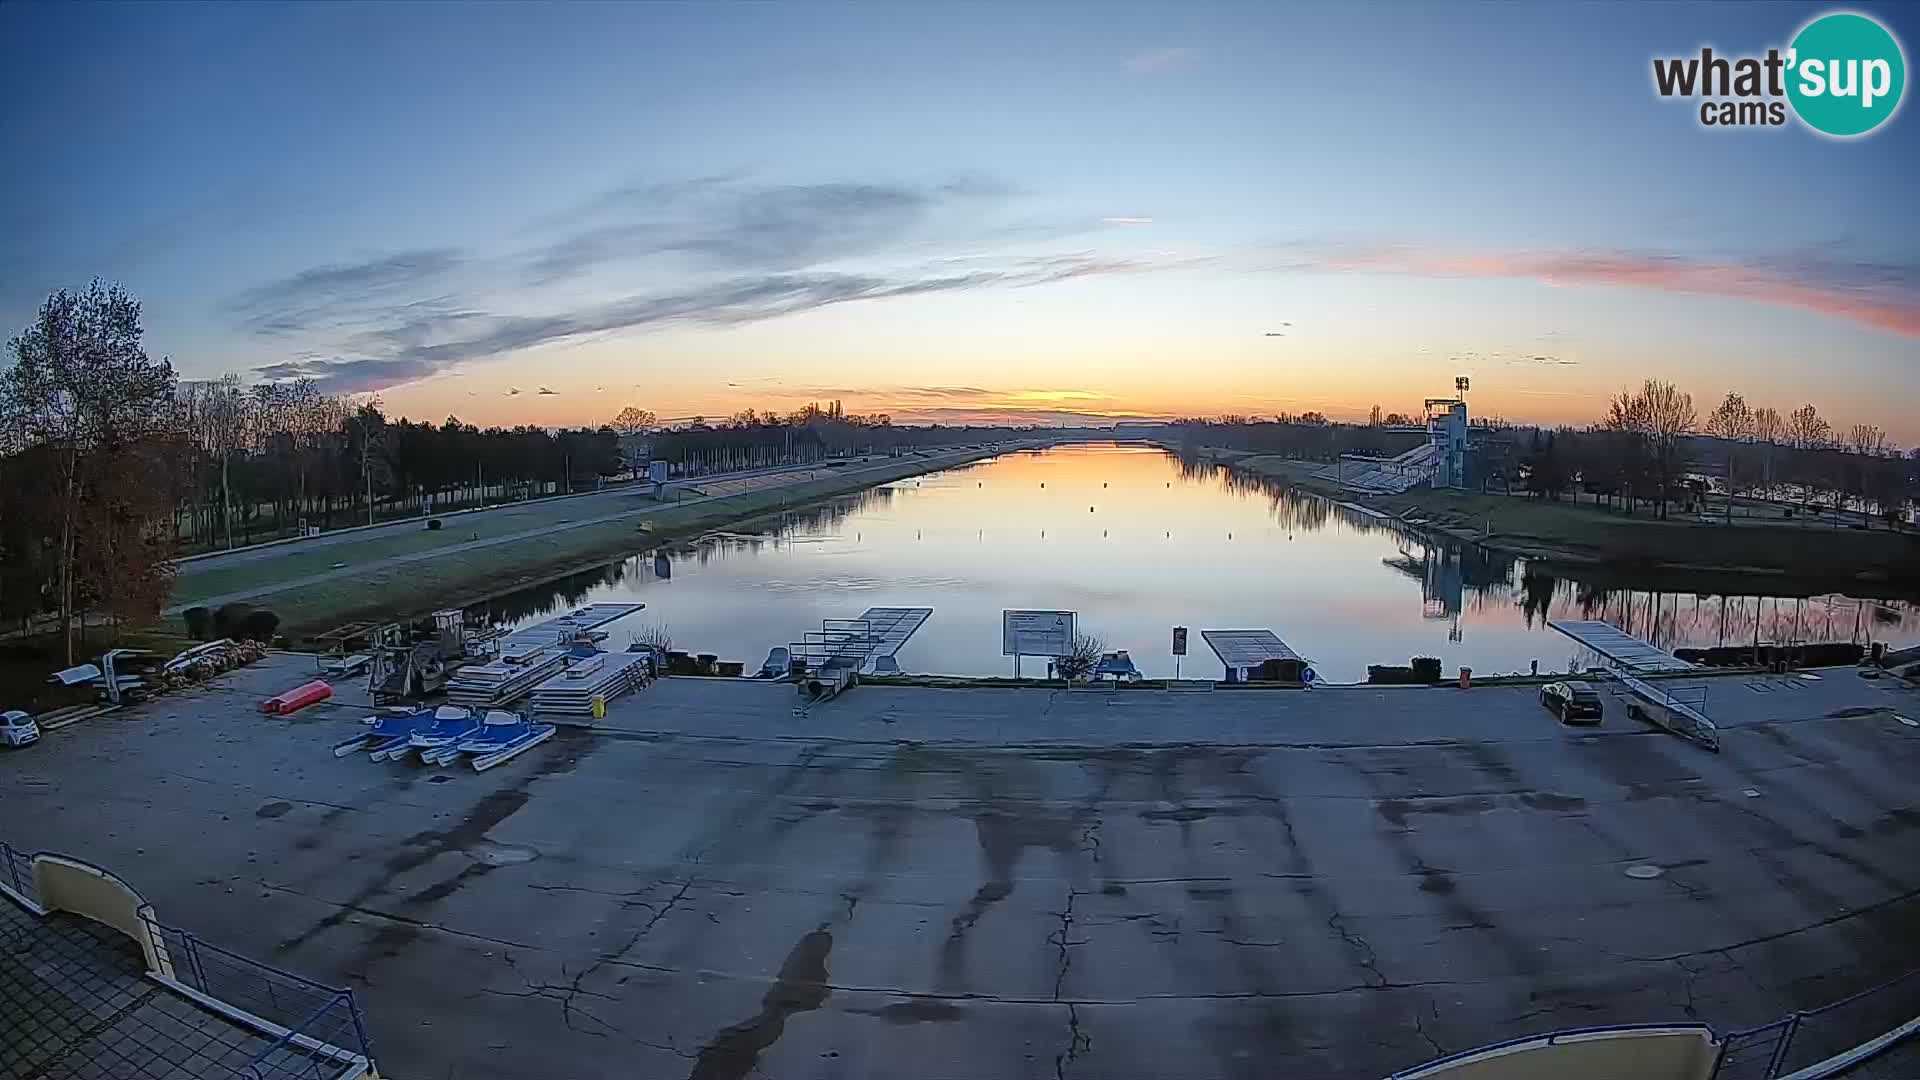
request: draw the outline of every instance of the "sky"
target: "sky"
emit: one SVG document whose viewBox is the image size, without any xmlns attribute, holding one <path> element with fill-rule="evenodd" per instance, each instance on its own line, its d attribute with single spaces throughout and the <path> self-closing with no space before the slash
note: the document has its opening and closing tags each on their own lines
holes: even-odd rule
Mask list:
<svg viewBox="0 0 1920 1080">
<path fill-rule="evenodd" d="M 1676 381 L 1705 410 L 1729 389 L 1784 411 L 1810 401 L 1840 427 L 1864 421 L 1920 446 L 1913 373 L 1920 346 L 1920 214 L 1914 211 L 1920 120 L 1909 106 L 1866 138 L 1831 140 L 1801 125 L 1717 131 L 1653 89 L 1652 57 L 1782 48 L 1822 5 L 884 4 L 654 4 L 0 5 L 0 129 L 12 166 L 0 172 L 0 329 L 24 328 L 51 289 L 115 280 L 144 301 L 148 348 L 189 377 L 314 378 L 333 392 L 376 393 L 391 413 L 492 424 L 595 424 L 634 404 L 671 419 L 832 399 L 903 422 L 1321 412 L 1341 419 L 1418 408 L 1467 373 L 1474 412 L 1527 422 L 1584 424 L 1602 415 L 1607 397 L 1650 376 Z M 1862 5 L 1907 44 L 1920 39 L 1920 7 Z"/>
</svg>

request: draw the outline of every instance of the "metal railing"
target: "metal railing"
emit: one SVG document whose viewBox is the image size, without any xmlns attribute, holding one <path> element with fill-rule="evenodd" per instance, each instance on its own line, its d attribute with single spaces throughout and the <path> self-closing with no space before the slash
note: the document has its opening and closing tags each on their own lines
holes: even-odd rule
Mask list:
<svg viewBox="0 0 1920 1080">
<path fill-rule="evenodd" d="M 208 942 L 190 932 L 159 922 L 144 905 L 138 915 L 151 940 L 150 973 L 208 999 L 204 1002 L 253 1035 L 258 1046 L 238 1073 L 250 1080 L 334 1080 L 359 1076 L 371 1070 L 371 1047 L 362 1013 L 351 989 L 333 988 Z M 33 885 L 35 856 L 0 841 L 0 885 L 36 909 L 41 906 Z M 233 1076 L 232 1065 L 224 1063 L 208 1076 Z"/>
<path fill-rule="evenodd" d="M 356 1075 L 372 1057 L 363 1016 L 351 990 L 329 987 L 276 967 L 246 957 L 147 916 L 143 917 L 159 951 L 171 968 L 174 981 L 272 1026 L 261 1034 L 273 1040 L 248 1063 L 246 1075 L 255 1080 L 284 1077 L 299 1080 L 330 1080 L 343 1075 Z"/>
<path fill-rule="evenodd" d="M 37 904 L 38 900 L 35 890 L 31 856 L 0 841 L 0 885 L 5 885 L 17 896 L 24 900 Z"/>
<path fill-rule="evenodd" d="M 1916 969 L 1837 1001 L 1752 1028 L 1726 1034 L 1712 1074 L 1713 1080 L 1771 1080 L 1812 1066 L 1863 1045 L 1920 1016 L 1920 969 Z"/>
<path fill-rule="evenodd" d="M 1626 702 L 1628 713 L 1714 751 L 1719 749 L 1718 728 L 1707 715 L 1708 687 L 1704 683 L 1678 684 L 1645 680 L 1621 666 L 1613 672 L 1615 694 Z M 1648 710 L 1641 702 L 1654 705 L 1659 711 Z"/>
</svg>

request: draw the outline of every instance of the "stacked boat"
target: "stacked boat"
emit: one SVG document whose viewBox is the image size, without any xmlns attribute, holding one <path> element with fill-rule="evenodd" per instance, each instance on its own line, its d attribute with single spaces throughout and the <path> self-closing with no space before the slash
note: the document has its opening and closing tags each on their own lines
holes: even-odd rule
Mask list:
<svg viewBox="0 0 1920 1080">
<path fill-rule="evenodd" d="M 646 683 L 653 676 L 653 654 L 649 652 L 595 653 L 584 656 L 576 656 L 565 670 L 549 677 L 532 689 L 530 703 L 534 712 L 592 715 L 596 697 L 604 704 Z"/>
<path fill-rule="evenodd" d="M 496 660 L 483 664 L 469 664 L 461 666 L 447 683 L 446 696 L 451 703 L 472 708 L 487 708 L 511 703 L 566 666 L 569 659 L 569 649 L 559 644 L 546 645 L 511 641 L 502 647 Z"/>
<path fill-rule="evenodd" d="M 483 771 L 508 760 L 553 737 L 554 726 L 534 724 L 519 714 L 502 710 L 477 711 L 457 705 L 443 705 L 436 708 L 389 709 L 364 721 L 368 730 L 335 746 L 332 753 L 339 758 L 364 749 L 373 761 L 400 761 L 416 753 L 422 763 L 447 766 L 465 756 L 475 771 Z"/>
<path fill-rule="evenodd" d="M 448 701 L 471 708 L 488 709 L 511 704 L 568 666 L 582 646 L 605 640 L 609 635 L 604 626 L 643 609 L 643 603 L 591 604 L 564 615 L 516 630 L 501 640 L 496 658 L 484 664 L 463 664 L 446 683 Z M 585 649 L 587 654 L 597 654 L 597 649 Z"/>
</svg>

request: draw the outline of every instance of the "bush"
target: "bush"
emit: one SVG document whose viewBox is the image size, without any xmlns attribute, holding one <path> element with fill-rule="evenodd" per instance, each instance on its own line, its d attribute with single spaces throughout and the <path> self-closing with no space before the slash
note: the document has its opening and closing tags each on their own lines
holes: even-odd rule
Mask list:
<svg viewBox="0 0 1920 1080">
<path fill-rule="evenodd" d="M 248 604 L 236 602 L 221 606 L 212 616 L 213 636 L 238 640 L 249 640 L 268 645 L 272 643 L 280 620 L 276 614 L 267 609 L 256 608 Z"/>
<path fill-rule="evenodd" d="M 254 609 L 247 614 L 242 623 L 242 637 L 268 646 L 273 643 L 279 620 L 278 616 L 269 609 Z"/>
<path fill-rule="evenodd" d="M 1433 657 L 1413 657 L 1411 663 L 1411 669 L 1415 682 L 1436 683 L 1441 680 L 1441 659 Z"/>
<path fill-rule="evenodd" d="M 182 614 L 188 636 L 191 640 L 204 642 L 211 639 L 213 613 L 205 606 L 195 606 L 185 610 Z"/>
<path fill-rule="evenodd" d="M 244 635 L 245 619 L 255 610 L 250 604 L 235 602 L 222 605 L 214 612 L 212 620 L 212 637 L 241 639 Z"/>
<path fill-rule="evenodd" d="M 432 518 L 427 521 L 426 528 L 430 531 L 437 531 L 443 528 L 443 522 L 437 518 Z"/>
</svg>

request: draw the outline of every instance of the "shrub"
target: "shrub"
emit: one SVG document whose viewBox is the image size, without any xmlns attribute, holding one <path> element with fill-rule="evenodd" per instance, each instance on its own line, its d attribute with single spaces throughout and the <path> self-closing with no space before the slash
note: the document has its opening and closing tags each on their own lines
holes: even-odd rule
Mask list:
<svg viewBox="0 0 1920 1080">
<path fill-rule="evenodd" d="M 264 644 L 272 644 L 279 621 L 277 614 L 268 609 L 255 609 L 248 612 L 242 623 L 244 638 Z"/>
<path fill-rule="evenodd" d="M 212 636 L 216 637 L 238 639 L 244 637 L 244 624 L 247 617 L 254 609 L 251 605 L 241 602 L 233 602 L 221 606 L 214 612 L 212 620 Z"/>
<path fill-rule="evenodd" d="M 195 606 L 185 610 L 182 614 L 188 637 L 195 641 L 209 641 L 211 636 L 213 613 L 205 606 Z"/>
</svg>

